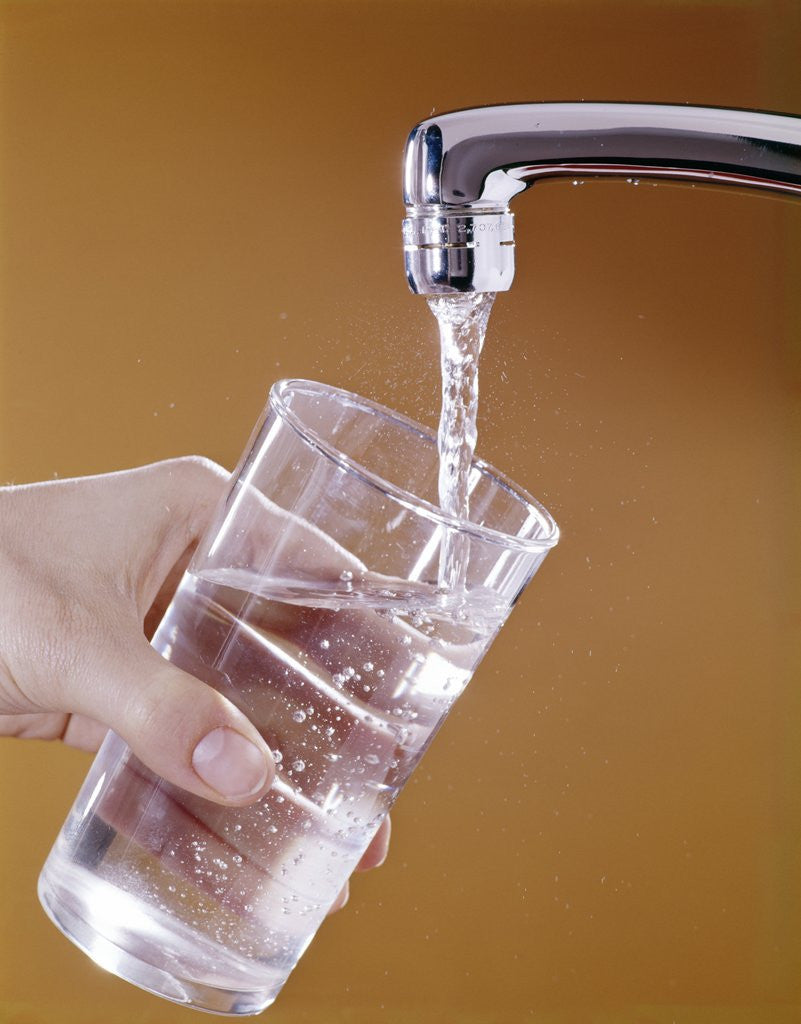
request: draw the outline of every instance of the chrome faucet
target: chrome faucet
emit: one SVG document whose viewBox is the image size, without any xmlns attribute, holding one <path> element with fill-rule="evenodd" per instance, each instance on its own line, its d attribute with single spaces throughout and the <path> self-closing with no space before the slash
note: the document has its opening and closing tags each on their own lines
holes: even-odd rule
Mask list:
<svg viewBox="0 0 801 1024">
<path fill-rule="evenodd" d="M 424 294 L 509 290 L 514 276 L 514 232 L 509 200 L 546 176 L 593 177 L 663 178 L 769 189 L 801 196 L 801 117 L 733 109 L 651 104 L 582 102 L 514 104 L 462 110 L 430 118 L 415 126 L 406 145 L 404 167 L 404 199 L 408 210 L 403 229 L 407 277 L 412 291 Z"/>
</svg>

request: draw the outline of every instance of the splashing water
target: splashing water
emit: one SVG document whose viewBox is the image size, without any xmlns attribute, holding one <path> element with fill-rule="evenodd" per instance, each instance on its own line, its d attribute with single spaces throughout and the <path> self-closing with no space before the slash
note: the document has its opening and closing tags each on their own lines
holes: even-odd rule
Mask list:
<svg viewBox="0 0 801 1024">
<path fill-rule="evenodd" d="M 448 514 L 464 520 L 469 519 L 469 474 L 477 440 L 478 376 L 479 358 L 495 293 L 457 293 L 429 297 L 428 303 L 438 322 L 440 331 L 442 383 L 442 407 L 438 437 L 440 463 L 439 476 L 439 499 L 441 508 Z M 438 583 L 441 589 L 451 591 L 464 588 L 469 554 L 469 540 L 461 534 L 449 531 L 444 539 L 441 549 Z"/>
</svg>

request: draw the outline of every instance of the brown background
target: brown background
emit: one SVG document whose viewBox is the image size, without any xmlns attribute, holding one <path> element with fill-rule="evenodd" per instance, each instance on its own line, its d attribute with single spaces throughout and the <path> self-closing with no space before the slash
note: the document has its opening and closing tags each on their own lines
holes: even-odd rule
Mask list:
<svg viewBox="0 0 801 1024">
<path fill-rule="evenodd" d="M 559 519 L 564 535 L 396 808 L 393 852 L 385 868 L 355 882 L 350 908 L 327 923 L 267 1019 L 276 1023 L 381 1022 L 780 1024 L 801 1021 L 801 697 L 799 693 L 799 460 L 801 204 L 732 191 L 647 184 L 547 182 L 517 200 L 518 274 L 513 290 L 497 301 L 483 361 L 479 451 L 541 497 Z M 346 386 L 434 423 L 437 407 L 436 334 L 424 303 L 406 293 L 400 246 L 400 153 L 409 128 L 435 110 L 512 100 L 601 99 L 705 103 L 801 112 L 801 6 L 794 0 L 592 0 L 169 2 L 2 4 L 2 306 L 0 479 L 7 483 L 103 471 L 196 451 L 232 466 L 275 378 L 305 375 Z M 0 1021 L 156 1024 L 200 1019 L 105 975 L 57 934 L 36 903 L 35 877 L 88 764 L 85 755 L 42 744 L 0 744 Z"/>
</svg>

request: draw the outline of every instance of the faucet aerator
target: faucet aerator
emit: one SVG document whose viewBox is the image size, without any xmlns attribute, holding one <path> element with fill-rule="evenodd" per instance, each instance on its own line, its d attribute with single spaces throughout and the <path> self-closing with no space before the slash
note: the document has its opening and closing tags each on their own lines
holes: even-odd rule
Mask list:
<svg viewBox="0 0 801 1024">
<path fill-rule="evenodd" d="M 461 213 L 445 209 L 420 211 L 411 209 L 403 224 L 403 233 L 407 278 L 412 291 L 421 294 L 445 294 L 459 292 L 493 292 L 509 290 L 514 276 L 514 230 L 513 215 L 509 210 L 485 212 L 479 210 Z"/>
</svg>

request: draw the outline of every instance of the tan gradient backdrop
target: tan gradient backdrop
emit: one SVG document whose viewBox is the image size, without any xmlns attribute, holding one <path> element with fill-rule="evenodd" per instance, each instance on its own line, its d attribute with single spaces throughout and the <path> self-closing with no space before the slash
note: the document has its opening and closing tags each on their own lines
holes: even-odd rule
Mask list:
<svg viewBox="0 0 801 1024">
<path fill-rule="evenodd" d="M 561 182 L 541 185 L 517 200 L 518 280 L 493 313 L 483 365 L 479 450 L 547 502 L 564 535 L 397 806 L 392 856 L 384 869 L 356 881 L 349 909 L 328 922 L 267 1018 L 277 1024 L 434 1022 L 572 1024 L 787 1024 L 801 1020 L 801 769 L 799 477 L 801 203 L 690 187 Z M 409 128 L 434 110 L 524 99 L 610 99 L 731 105 L 801 112 L 801 5 L 777 0 L 588 0 L 178 2 L 2 4 L 2 375 L 0 479 L 15 482 L 105 471 L 193 451 L 233 465 L 274 379 L 306 375 L 360 391 L 433 423 L 437 406 L 435 331 L 424 303 L 406 293 L 400 247 L 400 153 Z M 35 877 L 88 764 L 86 756 L 53 745 L 0 744 L 0 1021 L 4 1024 L 163 1024 L 200 1019 L 105 975 L 61 938 L 37 906 Z"/>
</svg>

